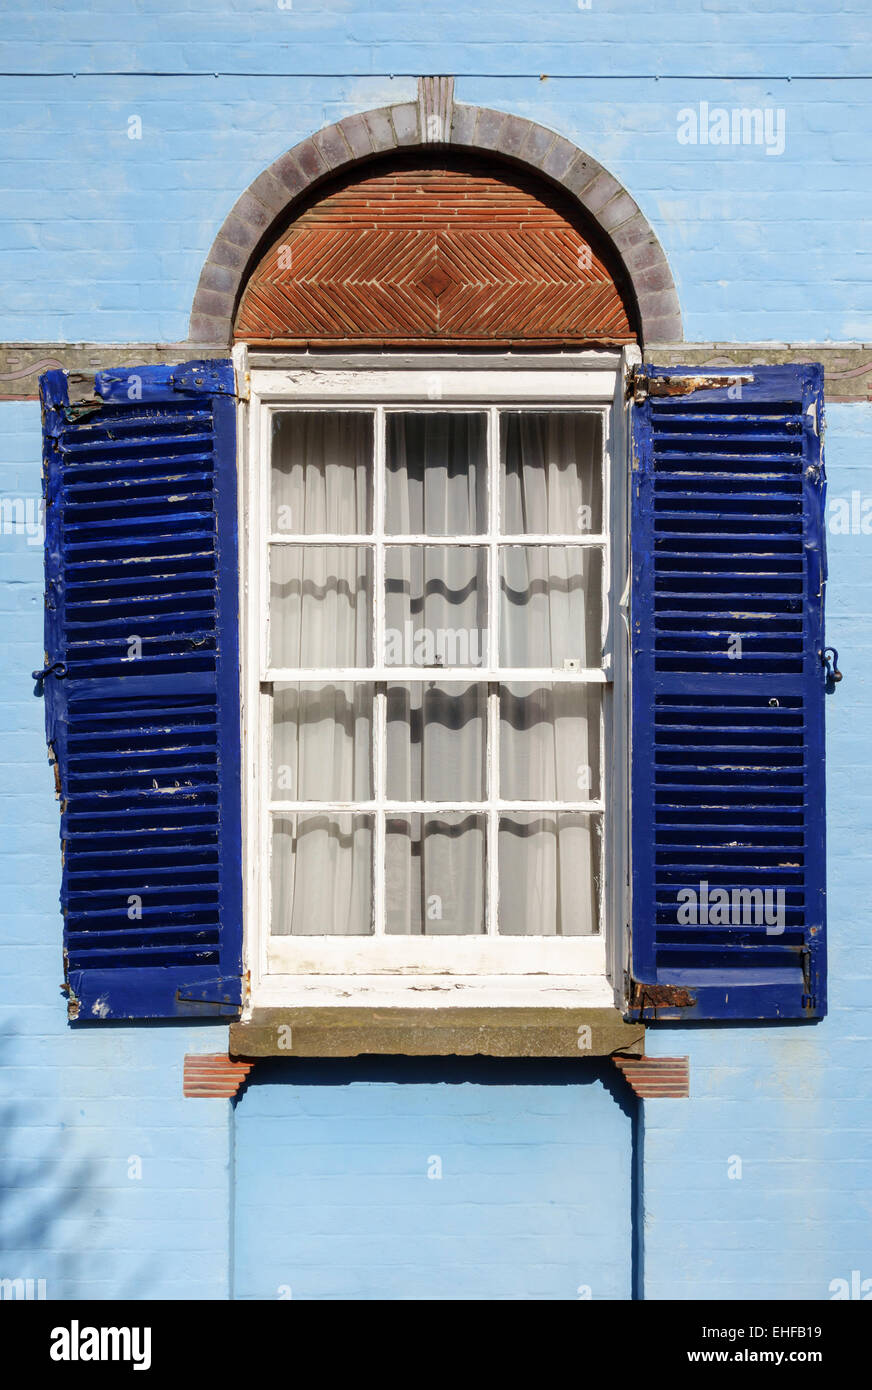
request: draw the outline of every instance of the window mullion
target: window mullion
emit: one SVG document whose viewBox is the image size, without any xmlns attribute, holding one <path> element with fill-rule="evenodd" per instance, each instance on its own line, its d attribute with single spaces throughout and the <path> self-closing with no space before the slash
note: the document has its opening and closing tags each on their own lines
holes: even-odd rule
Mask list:
<svg viewBox="0 0 872 1390">
<path fill-rule="evenodd" d="M 619 636 L 614 625 L 621 619 L 617 605 L 618 596 L 614 589 L 612 538 L 613 533 L 612 504 L 611 437 L 612 420 L 609 410 L 601 412 L 601 482 L 603 543 L 601 553 L 600 581 L 602 586 L 601 608 L 604 630 L 604 643 L 602 651 L 603 667 L 608 661 L 608 676 L 612 682 L 616 675 L 615 663 Z M 599 828 L 598 855 L 601 888 L 598 897 L 598 931 L 601 938 L 605 938 L 607 926 L 606 915 L 613 861 L 608 860 L 605 843 L 606 820 L 604 810 L 592 818 Z M 599 699 L 599 799 L 605 807 L 607 797 L 611 800 L 612 792 L 608 771 L 606 744 L 606 693 Z M 615 712 L 613 708 L 611 714 L 614 719 Z"/>
<path fill-rule="evenodd" d="M 498 848 L 499 814 L 495 805 L 500 792 L 499 767 L 499 687 L 494 681 L 488 684 L 487 709 L 487 783 L 486 792 L 488 803 L 486 845 L 487 898 L 486 903 L 486 931 L 488 936 L 495 937 L 498 931 Z M 499 420 L 497 407 L 491 407 L 488 413 L 488 662 L 492 672 L 499 665 L 499 549 L 497 541 L 500 524 Z"/>
<path fill-rule="evenodd" d="M 386 682 L 378 682 L 374 690 L 373 788 L 376 805 L 374 839 L 373 927 L 375 936 L 384 936 L 386 928 L 386 838 L 385 810 L 386 790 L 386 717 L 387 713 Z M 385 453 L 386 421 L 384 407 L 378 407 L 375 416 L 374 445 L 375 450 L 373 489 L 374 529 L 373 658 L 376 668 L 382 666 L 385 648 L 385 631 L 386 573 L 384 536 L 386 500 Z"/>
</svg>

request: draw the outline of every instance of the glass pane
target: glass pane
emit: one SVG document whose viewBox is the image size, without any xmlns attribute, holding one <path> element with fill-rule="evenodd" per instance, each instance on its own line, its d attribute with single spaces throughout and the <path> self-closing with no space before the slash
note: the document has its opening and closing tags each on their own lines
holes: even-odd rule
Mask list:
<svg viewBox="0 0 872 1390">
<path fill-rule="evenodd" d="M 498 923 L 500 934 L 519 936 L 559 935 L 570 936 L 598 934 L 600 839 L 599 817 L 585 813 L 561 812 L 525 812 L 506 814 L 499 819 L 499 890 Z"/>
<path fill-rule="evenodd" d="M 386 600 L 385 665 L 437 667 L 481 666 L 486 663 L 487 635 L 486 551 L 481 547 L 417 546 L 390 546 L 386 552 Z"/>
<path fill-rule="evenodd" d="M 386 823 L 386 930 L 388 934 L 445 935 L 482 934 L 485 929 L 484 906 L 486 817 L 478 814 L 444 813 L 437 815 L 388 816 Z"/>
<path fill-rule="evenodd" d="M 598 688 L 574 683 L 542 684 L 515 684 L 504 685 L 500 692 L 500 797 L 504 800 L 585 801 L 598 799 L 600 795 L 600 692 Z"/>
<path fill-rule="evenodd" d="M 371 664 L 372 551 L 368 546 L 271 546 L 270 664 L 275 667 L 310 668 L 364 667 Z"/>
<path fill-rule="evenodd" d="M 275 685 L 273 707 L 272 799 L 285 801 L 324 800 L 345 802 L 369 799 L 372 795 L 372 727 L 373 689 L 368 686 L 357 684 L 296 683 Z"/>
<path fill-rule="evenodd" d="M 273 897 L 271 930 L 273 935 L 316 936 L 358 936 L 372 933 L 372 866 L 373 816 L 369 815 L 303 814 L 273 817 L 272 874 Z"/>
<path fill-rule="evenodd" d="M 481 414 L 457 413 L 392 413 L 387 416 L 386 452 L 386 534 L 469 535 L 487 531 L 487 486 L 486 417 Z"/>
<path fill-rule="evenodd" d="M 599 668 L 602 662 L 602 556 L 598 548 L 511 546 L 500 549 L 500 667 L 505 668 L 533 667 L 554 669 Z"/>
<path fill-rule="evenodd" d="M 601 533 L 603 528 L 602 466 L 602 427 L 600 415 L 578 412 L 506 412 L 500 418 L 501 480 L 501 525 L 504 534 L 552 534 Z"/>
<path fill-rule="evenodd" d="M 366 534 L 372 530 L 373 421 L 370 414 L 351 412 L 300 412 L 280 412 L 273 417 L 271 526 L 274 534 Z"/>
<path fill-rule="evenodd" d="M 387 692 L 387 798 L 396 801 L 483 801 L 485 794 L 486 710 L 487 696 L 485 683 L 465 684 L 416 683 L 388 684 Z"/>
</svg>

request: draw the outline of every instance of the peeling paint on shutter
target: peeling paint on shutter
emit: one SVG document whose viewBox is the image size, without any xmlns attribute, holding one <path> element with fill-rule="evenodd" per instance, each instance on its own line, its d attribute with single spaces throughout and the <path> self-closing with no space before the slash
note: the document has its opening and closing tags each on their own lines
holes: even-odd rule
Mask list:
<svg viewBox="0 0 872 1390">
<path fill-rule="evenodd" d="M 680 396 L 650 390 L 634 409 L 632 477 L 632 960 L 628 1010 L 634 1018 L 815 1018 L 825 1013 L 824 695 L 825 691 L 823 612 L 825 569 L 821 367 L 742 367 L 740 383 L 705 383 Z M 689 368 L 645 368 L 649 381 L 688 374 Z"/>
<path fill-rule="evenodd" d="M 65 970 L 71 1018 L 81 1020 L 238 1014 L 241 997 L 241 921 L 237 530 L 234 374 L 230 360 L 101 371 L 91 383 L 54 370 L 41 378 L 44 425 L 46 520 L 46 660 L 45 691 L 47 734 L 61 804 Z"/>
</svg>

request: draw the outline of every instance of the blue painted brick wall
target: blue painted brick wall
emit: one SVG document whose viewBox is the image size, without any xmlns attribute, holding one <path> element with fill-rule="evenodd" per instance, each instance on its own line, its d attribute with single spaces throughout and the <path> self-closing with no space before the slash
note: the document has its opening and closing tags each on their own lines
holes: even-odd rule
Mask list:
<svg viewBox="0 0 872 1390">
<path fill-rule="evenodd" d="M 39 407 L 33 402 L 0 406 L 0 875 L 0 1277 L 45 1279 L 47 1297 L 224 1298 L 228 1292 L 229 1116 L 226 1102 L 182 1099 L 182 1061 L 185 1051 L 214 1051 L 215 1031 L 196 1027 L 120 1027 L 68 1030 L 61 981 L 58 814 L 45 749 L 41 702 L 29 674 L 42 665 L 42 560 L 37 535 L 14 529 L 16 515 L 37 523 L 41 468 Z"/>
<path fill-rule="evenodd" d="M 671 1026 L 648 1030 L 648 1051 L 655 1055 L 691 1055 L 691 1100 L 684 1102 L 648 1101 L 645 1119 L 645 1267 L 648 1298 L 682 1297 L 822 1299 L 832 1297 L 831 1283 L 859 1270 L 862 1279 L 872 1279 L 869 1190 L 872 1161 L 872 848 L 872 626 L 872 408 L 862 405 L 829 406 L 825 444 L 828 479 L 828 641 L 838 648 L 845 678 L 827 702 L 828 820 L 829 1014 L 820 1024 L 799 1027 L 687 1028 Z M 868 501 L 868 532 L 841 534 L 839 500 L 849 502 L 855 492 Z"/>
<path fill-rule="evenodd" d="M 236 1297 L 314 1299 L 628 1299 L 632 1293 L 631 1192 L 632 1118 L 636 1103 L 610 1064 L 457 1060 L 381 1059 L 260 1066 L 236 1108 Z"/>
</svg>

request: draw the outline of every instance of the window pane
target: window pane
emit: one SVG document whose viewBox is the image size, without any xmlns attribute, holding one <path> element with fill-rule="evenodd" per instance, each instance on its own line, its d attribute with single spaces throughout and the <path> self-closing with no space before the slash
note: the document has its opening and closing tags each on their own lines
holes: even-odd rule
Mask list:
<svg viewBox="0 0 872 1390">
<path fill-rule="evenodd" d="M 272 795 L 275 800 L 293 801 L 310 800 L 348 801 L 369 799 L 372 795 L 372 722 L 373 692 L 371 687 L 358 684 L 335 685 L 310 683 L 276 684 L 273 704 Z"/>
<path fill-rule="evenodd" d="M 485 683 L 467 684 L 409 683 L 387 686 L 387 796 L 389 800 L 436 801 L 472 801 L 485 799 L 486 697 Z"/>
<path fill-rule="evenodd" d="M 305 814 L 274 817 L 272 856 L 272 934 L 302 936 L 322 935 L 339 936 L 371 935 L 372 929 L 372 864 L 373 816 L 369 815 Z"/>
<path fill-rule="evenodd" d="M 592 413 L 506 412 L 500 416 L 501 480 L 501 520 L 503 534 L 551 534 L 602 533 L 603 524 L 602 471 L 602 429 L 600 416 Z"/>
<path fill-rule="evenodd" d="M 314 668 L 361 667 L 371 664 L 372 553 L 368 546 L 271 546 L 270 664 L 277 667 Z"/>
<path fill-rule="evenodd" d="M 386 605 L 385 664 L 435 667 L 480 666 L 486 663 L 487 636 L 486 553 L 482 547 L 416 546 L 391 546 L 386 551 Z"/>
<path fill-rule="evenodd" d="M 372 528 L 373 420 L 370 414 L 351 412 L 298 412 L 280 412 L 273 417 L 271 522 L 273 534 L 367 534 Z"/>
<path fill-rule="evenodd" d="M 544 684 L 515 684 L 504 685 L 500 692 L 500 797 L 504 800 L 587 801 L 600 797 L 600 693 L 598 688 L 572 683 Z"/>
<path fill-rule="evenodd" d="M 598 548 L 511 546 L 500 549 L 500 667 L 505 668 L 531 667 L 564 669 L 573 661 L 580 666 L 599 668 L 602 662 L 602 557 Z"/>
<path fill-rule="evenodd" d="M 386 534 L 468 535 L 485 533 L 487 526 L 486 416 L 480 414 L 458 413 L 392 413 L 387 416 Z"/>
<path fill-rule="evenodd" d="M 499 891 L 498 922 L 500 934 L 519 936 L 557 935 L 572 936 L 597 934 L 598 928 L 600 837 L 599 818 L 587 813 L 524 812 L 507 814 L 499 819 Z"/>
<path fill-rule="evenodd" d="M 485 835 L 486 817 L 476 814 L 444 813 L 437 815 L 388 816 L 386 824 L 386 930 L 388 934 L 443 935 L 480 934 L 484 932 Z"/>
</svg>

